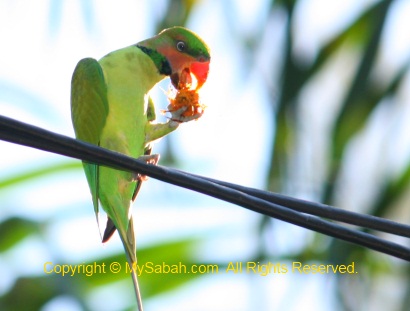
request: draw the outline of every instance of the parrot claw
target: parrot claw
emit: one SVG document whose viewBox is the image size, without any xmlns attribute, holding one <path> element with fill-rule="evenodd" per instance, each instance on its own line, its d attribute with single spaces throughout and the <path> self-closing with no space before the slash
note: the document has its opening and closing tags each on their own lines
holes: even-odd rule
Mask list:
<svg viewBox="0 0 410 311">
<path fill-rule="evenodd" d="M 160 155 L 158 154 L 153 154 L 151 155 L 145 155 L 138 157 L 138 160 L 144 161 L 148 164 L 157 165 L 158 161 L 159 161 Z M 134 174 L 134 176 L 133 180 L 141 182 L 144 181 L 145 181 L 149 178 L 145 175 L 139 174 Z"/>
<path fill-rule="evenodd" d="M 184 115 L 184 114 L 188 109 L 190 107 L 185 106 L 173 111 L 169 111 L 171 112 L 171 116 L 170 120 L 174 122 L 181 123 L 188 122 L 193 120 L 197 120 L 203 115 L 204 111 L 203 109 L 199 110 L 195 113 L 191 115 Z"/>
</svg>

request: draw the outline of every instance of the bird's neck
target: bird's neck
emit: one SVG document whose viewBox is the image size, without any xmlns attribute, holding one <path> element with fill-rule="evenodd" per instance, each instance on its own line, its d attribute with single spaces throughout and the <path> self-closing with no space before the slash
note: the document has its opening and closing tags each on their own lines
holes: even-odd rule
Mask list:
<svg viewBox="0 0 410 311">
<path fill-rule="evenodd" d="M 108 84 L 117 83 L 119 88 L 136 88 L 144 93 L 146 93 L 157 83 L 162 80 L 166 76 L 158 72 L 156 65 L 149 56 L 134 45 L 110 53 L 99 60 L 99 62 L 103 70 L 107 85 Z"/>
<path fill-rule="evenodd" d="M 159 73 L 167 76 L 171 75 L 172 71 L 171 67 L 167 59 L 160 53 L 156 50 L 142 45 L 137 44 L 136 47 L 137 47 L 143 52 L 150 57 L 150 58 L 154 63 Z"/>
</svg>

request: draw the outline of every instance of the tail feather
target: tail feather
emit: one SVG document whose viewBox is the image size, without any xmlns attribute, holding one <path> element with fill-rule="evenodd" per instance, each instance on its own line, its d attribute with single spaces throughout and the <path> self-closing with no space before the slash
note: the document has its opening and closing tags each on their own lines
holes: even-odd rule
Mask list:
<svg viewBox="0 0 410 311">
<path fill-rule="evenodd" d="M 126 233 L 120 230 L 118 230 L 124 247 L 128 263 L 130 267 L 137 303 L 138 311 L 143 311 L 142 302 L 138 281 L 136 267 L 137 263 L 136 252 L 136 244 L 134 231 L 133 218 L 131 217 L 129 222 L 128 229 Z M 115 225 L 114 230 L 115 232 Z"/>
<path fill-rule="evenodd" d="M 109 218 L 108 218 L 105 230 L 103 235 L 102 242 L 104 243 L 108 241 L 112 236 L 115 233 L 116 229 L 114 222 Z"/>
</svg>

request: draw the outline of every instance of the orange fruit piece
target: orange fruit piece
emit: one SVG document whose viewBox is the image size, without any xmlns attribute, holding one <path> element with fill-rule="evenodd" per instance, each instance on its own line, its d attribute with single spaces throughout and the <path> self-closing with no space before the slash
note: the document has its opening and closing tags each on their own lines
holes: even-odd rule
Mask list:
<svg viewBox="0 0 410 311">
<path fill-rule="evenodd" d="M 198 114 L 202 114 L 204 110 L 205 106 L 200 104 L 199 95 L 196 90 L 183 89 L 177 90 L 175 98 L 170 98 L 170 104 L 168 107 L 169 111 L 175 111 L 183 107 L 187 107 L 187 110 L 181 115 L 184 117 L 189 117 Z"/>
</svg>

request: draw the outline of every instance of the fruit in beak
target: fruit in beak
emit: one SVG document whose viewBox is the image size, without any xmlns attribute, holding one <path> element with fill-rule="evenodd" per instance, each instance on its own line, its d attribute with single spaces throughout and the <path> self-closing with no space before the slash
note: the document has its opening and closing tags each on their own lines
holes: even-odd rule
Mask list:
<svg viewBox="0 0 410 311">
<path fill-rule="evenodd" d="M 178 90 L 185 89 L 196 90 L 200 89 L 205 82 L 206 82 L 209 70 L 209 61 L 205 62 L 192 62 L 190 68 L 184 68 L 180 73 L 176 72 L 171 75 L 171 81 L 174 87 Z"/>
</svg>

